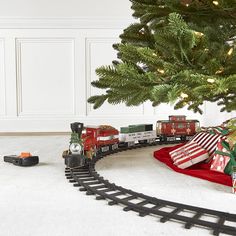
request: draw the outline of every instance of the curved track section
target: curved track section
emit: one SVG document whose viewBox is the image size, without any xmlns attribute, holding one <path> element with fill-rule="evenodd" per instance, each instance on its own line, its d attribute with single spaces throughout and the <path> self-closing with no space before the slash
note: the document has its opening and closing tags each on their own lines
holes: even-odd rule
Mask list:
<svg viewBox="0 0 236 236">
<path fill-rule="evenodd" d="M 97 161 L 104 157 L 118 152 L 145 147 L 152 145 L 160 144 L 160 143 L 153 144 L 138 144 L 129 148 L 119 148 L 118 150 L 106 153 L 98 156 L 87 166 L 70 169 L 66 167 L 65 174 L 70 183 L 74 183 L 74 187 L 79 187 L 79 191 L 85 191 L 87 195 L 95 195 L 97 200 L 107 200 L 109 205 L 116 205 L 118 204 L 122 206 L 124 211 L 133 211 L 137 212 L 139 216 L 143 217 L 149 215 L 160 217 L 160 222 L 164 223 L 168 221 L 177 221 L 183 224 L 186 229 L 190 229 L 194 227 L 203 227 L 211 231 L 215 235 L 220 235 L 220 233 L 231 235 L 236 235 L 236 227 L 231 226 L 232 224 L 236 225 L 236 214 L 232 214 L 224 212 L 207 209 L 164 200 L 142 194 L 122 187 L 110 182 L 99 175 L 95 169 L 95 165 Z M 203 220 L 206 216 L 208 220 Z"/>
</svg>

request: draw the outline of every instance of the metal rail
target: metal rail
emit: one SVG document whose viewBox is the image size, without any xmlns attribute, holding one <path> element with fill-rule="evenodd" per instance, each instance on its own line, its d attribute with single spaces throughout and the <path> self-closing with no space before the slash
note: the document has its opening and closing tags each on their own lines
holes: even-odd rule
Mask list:
<svg viewBox="0 0 236 236">
<path fill-rule="evenodd" d="M 123 206 L 123 211 L 135 211 L 142 217 L 149 215 L 157 216 L 160 217 L 160 222 L 164 223 L 168 221 L 177 221 L 184 224 L 185 229 L 190 229 L 194 227 L 203 227 L 212 230 L 213 235 L 218 235 L 222 233 L 230 235 L 236 235 L 236 227 L 233 227 L 232 224 L 236 226 L 236 214 L 232 214 L 224 212 L 203 208 L 193 206 L 164 200 L 142 194 L 122 187 L 110 182 L 99 175 L 95 169 L 95 165 L 97 161 L 104 157 L 115 153 L 132 149 L 135 149 L 158 144 L 156 143 L 152 144 L 138 144 L 132 147 L 120 148 L 117 150 L 108 152 L 98 156 L 87 166 L 75 168 L 66 168 L 65 174 L 70 183 L 74 183 L 74 187 L 80 187 L 79 191 L 85 191 L 87 195 L 96 195 L 96 200 L 107 200 L 110 206 L 119 204 Z"/>
</svg>

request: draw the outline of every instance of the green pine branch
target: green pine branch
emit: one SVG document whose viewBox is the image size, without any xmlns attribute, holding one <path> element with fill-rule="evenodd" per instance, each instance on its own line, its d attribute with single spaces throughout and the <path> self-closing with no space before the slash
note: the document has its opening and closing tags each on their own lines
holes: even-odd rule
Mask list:
<svg viewBox="0 0 236 236">
<path fill-rule="evenodd" d="M 98 108 L 106 101 L 112 104 L 124 103 L 128 106 L 135 106 L 149 100 L 155 106 L 164 103 L 171 103 L 178 109 L 186 106 L 191 110 L 202 113 L 201 107 L 204 101 L 218 102 L 224 112 L 236 110 L 236 38 L 236 0 L 219 0 L 214 2 L 209 0 L 184 0 L 131 0 L 134 12 L 133 16 L 140 21 L 127 27 L 121 35 L 121 43 L 114 45 L 119 60 L 108 66 L 102 66 L 96 70 L 98 80 L 91 82 L 94 87 L 105 90 L 102 95 L 96 95 L 89 98 L 88 102 L 93 104 L 94 108 Z"/>
</svg>

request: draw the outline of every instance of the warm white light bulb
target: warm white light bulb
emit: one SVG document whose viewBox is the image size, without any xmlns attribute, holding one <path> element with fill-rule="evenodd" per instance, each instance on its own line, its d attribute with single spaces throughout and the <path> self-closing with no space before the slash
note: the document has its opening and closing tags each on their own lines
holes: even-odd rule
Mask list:
<svg viewBox="0 0 236 236">
<path fill-rule="evenodd" d="M 193 33 L 198 36 L 202 36 L 205 35 L 201 32 L 194 31 L 196 32 Z"/>
<path fill-rule="evenodd" d="M 234 49 L 232 48 L 231 47 L 227 54 L 229 56 L 232 54 Z"/>
<path fill-rule="evenodd" d="M 212 83 L 216 82 L 215 81 L 215 79 L 207 79 L 207 82 Z"/>
<path fill-rule="evenodd" d="M 160 69 L 157 70 L 157 71 L 162 74 L 166 73 L 165 72 L 164 70 Z"/>
<path fill-rule="evenodd" d="M 223 73 L 224 70 L 222 69 L 219 70 L 215 72 L 215 74 L 219 74 Z"/>
<path fill-rule="evenodd" d="M 182 98 L 188 98 L 188 95 L 182 92 L 180 95 Z"/>
</svg>

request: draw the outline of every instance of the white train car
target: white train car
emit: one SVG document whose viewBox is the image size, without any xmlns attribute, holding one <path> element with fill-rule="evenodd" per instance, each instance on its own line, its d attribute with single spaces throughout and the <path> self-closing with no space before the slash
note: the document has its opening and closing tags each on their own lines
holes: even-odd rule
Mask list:
<svg viewBox="0 0 236 236">
<path fill-rule="evenodd" d="M 127 127 L 121 127 L 119 138 L 120 145 L 129 146 L 127 147 L 135 145 L 135 143 L 152 143 L 156 141 L 156 132 L 157 131 L 153 130 L 153 125 L 151 124 L 144 124 L 140 125 L 131 125 Z"/>
</svg>

